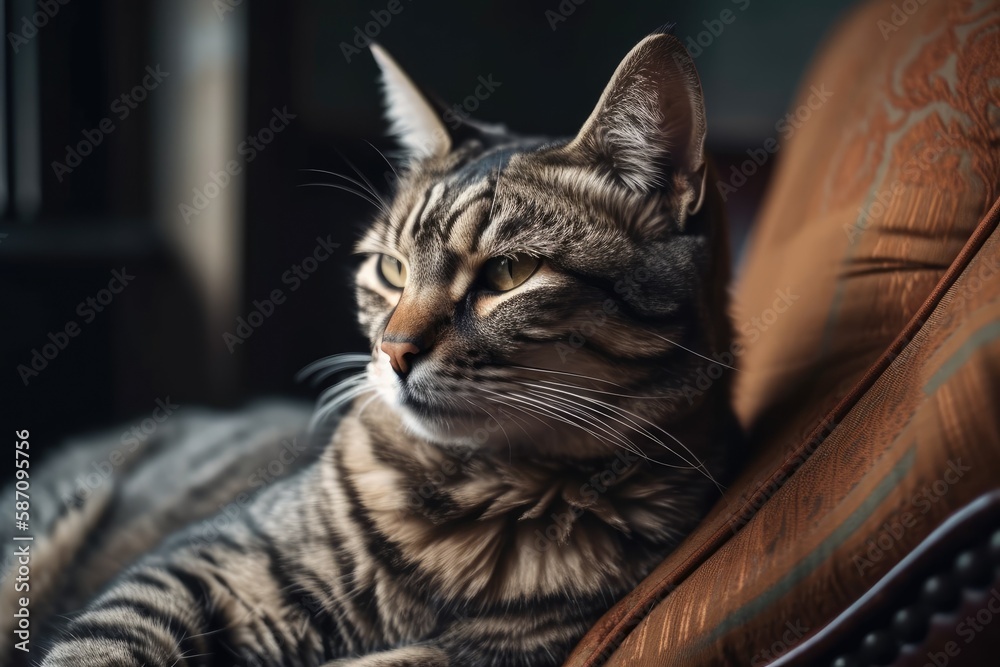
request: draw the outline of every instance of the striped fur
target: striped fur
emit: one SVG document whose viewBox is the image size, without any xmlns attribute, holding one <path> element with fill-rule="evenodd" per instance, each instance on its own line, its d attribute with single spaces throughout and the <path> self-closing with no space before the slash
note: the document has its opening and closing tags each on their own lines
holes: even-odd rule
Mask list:
<svg viewBox="0 0 1000 667">
<path fill-rule="evenodd" d="M 412 154 L 394 194 L 357 246 L 363 259 L 356 283 L 361 324 L 373 346 L 364 371 L 329 394 L 324 411 L 351 404 L 316 462 L 272 484 L 211 540 L 190 526 L 129 567 L 52 637 L 45 666 L 174 665 L 392 666 L 557 665 L 589 626 L 654 567 L 703 516 L 736 463 L 738 432 L 729 404 L 729 375 L 710 356 L 730 348 L 725 289 L 729 261 L 719 202 L 705 195 L 704 110 L 690 58 L 673 37 L 653 34 L 627 55 L 580 134 L 570 140 L 527 139 L 468 123 L 435 143 L 434 107 L 386 55 L 378 50 L 397 132 Z M 537 271 L 506 293 L 484 287 L 483 267 L 492 257 L 537 257 Z M 405 288 L 395 288 L 378 272 L 382 253 L 396 258 L 406 270 Z M 402 340 L 411 351 L 405 372 L 390 364 L 389 346 Z"/>
</svg>

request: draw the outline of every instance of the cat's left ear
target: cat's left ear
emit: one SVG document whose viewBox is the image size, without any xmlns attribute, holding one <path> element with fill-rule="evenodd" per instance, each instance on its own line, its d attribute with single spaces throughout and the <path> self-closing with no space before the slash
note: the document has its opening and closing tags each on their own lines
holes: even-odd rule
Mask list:
<svg viewBox="0 0 1000 667">
<path fill-rule="evenodd" d="M 446 155 L 452 148 L 451 137 L 437 109 L 389 54 L 378 44 L 372 43 L 369 48 L 381 72 L 385 112 L 390 124 L 390 131 L 401 145 L 406 162 L 432 157 Z"/>
<path fill-rule="evenodd" d="M 469 140 L 476 140 L 485 145 L 492 145 L 503 139 L 508 131 L 502 125 L 479 122 L 448 107 L 434 96 L 421 89 L 383 48 L 374 42 L 370 47 L 373 56 L 381 71 L 384 103 L 387 118 L 390 123 L 390 130 L 403 150 L 403 163 L 408 164 L 423 159 L 446 155 L 455 147 Z"/>
<path fill-rule="evenodd" d="M 693 61 L 680 41 L 668 34 L 654 34 L 643 39 L 623 60 L 605 89 L 595 109 L 568 148 L 583 152 L 587 159 L 607 164 L 618 179 L 634 191 L 644 193 L 666 187 L 674 194 L 674 202 L 680 215 L 692 215 L 700 209 L 704 198 L 706 166 L 704 151 L 706 124 L 702 89 Z"/>
</svg>

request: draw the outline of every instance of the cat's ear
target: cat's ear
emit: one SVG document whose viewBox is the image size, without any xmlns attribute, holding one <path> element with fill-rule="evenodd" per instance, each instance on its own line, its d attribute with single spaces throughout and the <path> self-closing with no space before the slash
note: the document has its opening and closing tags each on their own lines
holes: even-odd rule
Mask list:
<svg viewBox="0 0 1000 667">
<path fill-rule="evenodd" d="M 604 91 L 596 107 L 569 148 L 583 151 L 587 158 L 609 165 L 613 173 L 631 189 L 643 193 L 666 187 L 673 193 L 679 213 L 693 214 L 700 209 L 704 196 L 706 165 L 704 150 L 706 123 L 702 90 L 694 64 L 681 42 L 668 34 L 653 34 L 638 43 L 620 64 Z"/>
<path fill-rule="evenodd" d="M 390 125 L 390 130 L 402 147 L 406 162 L 448 154 L 452 147 L 452 139 L 438 109 L 410 78 L 387 52 L 376 43 L 371 43 L 370 48 L 373 56 L 380 69 L 386 115 Z"/>
</svg>

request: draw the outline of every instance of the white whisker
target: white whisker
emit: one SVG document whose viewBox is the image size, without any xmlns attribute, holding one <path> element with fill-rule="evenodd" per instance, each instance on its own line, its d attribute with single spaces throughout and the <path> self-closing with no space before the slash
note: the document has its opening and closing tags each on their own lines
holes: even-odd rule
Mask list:
<svg viewBox="0 0 1000 667">
<path fill-rule="evenodd" d="M 336 184 L 324 183 L 308 183 L 299 185 L 298 187 L 308 187 L 312 186 L 327 187 L 345 191 L 353 194 L 365 200 L 388 215 L 388 211 L 380 204 L 369 196 L 352 188 Z"/>
<path fill-rule="evenodd" d="M 694 355 L 712 363 L 713 364 L 725 367 L 735 371 L 739 371 L 739 369 L 708 357 L 686 347 L 677 342 L 658 334 L 652 332 L 648 332 L 654 336 Z"/>
</svg>

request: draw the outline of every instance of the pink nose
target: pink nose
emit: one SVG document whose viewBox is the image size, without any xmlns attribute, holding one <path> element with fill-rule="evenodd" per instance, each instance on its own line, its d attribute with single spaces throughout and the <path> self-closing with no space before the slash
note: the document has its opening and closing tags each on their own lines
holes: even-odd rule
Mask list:
<svg viewBox="0 0 1000 667">
<path fill-rule="evenodd" d="M 412 357 L 416 356 L 421 350 L 414 344 L 408 341 L 402 342 L 383 341 L 381 345 L 381 350 L 389 356 L 391 368 L 401 377 L 405 377 L 409 372 Z"/>
</svg>

